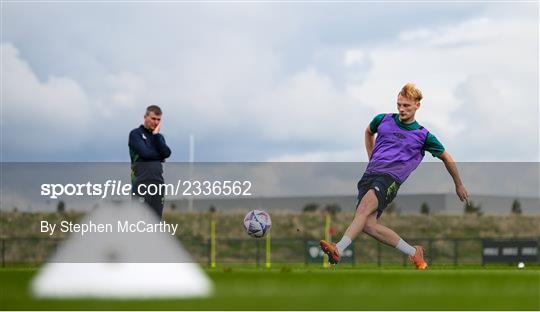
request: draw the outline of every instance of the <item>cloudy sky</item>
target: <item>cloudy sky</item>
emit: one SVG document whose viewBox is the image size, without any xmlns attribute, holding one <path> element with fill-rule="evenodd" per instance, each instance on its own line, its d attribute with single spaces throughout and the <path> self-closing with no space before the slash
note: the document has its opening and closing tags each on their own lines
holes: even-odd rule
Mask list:
<svg viewBox="0 0 540 312">
<path fill-rule="evenodd" d="M 338 3 L 122 3 L 117 1 L 109 3 L 2 3 L 2 47 L 1 156 L 3 161 L 129 161 L 127 139 L 129 131 L 141 124 L 146 105 L 157 104 L 164 110 L 162 131 L 173 152 L 172 161 L 188 161 L 189 134 L 195 135 L 196 161 L 366 161 L 362 131 L 377 113 L 395 111 L 395 97 L 402 84 L 413 80 L 422 90 L 425 97 L 416 119 L 437 136 L 458 161 L 539 161 L 538 56 L 538 3 Z"/>
</svg>

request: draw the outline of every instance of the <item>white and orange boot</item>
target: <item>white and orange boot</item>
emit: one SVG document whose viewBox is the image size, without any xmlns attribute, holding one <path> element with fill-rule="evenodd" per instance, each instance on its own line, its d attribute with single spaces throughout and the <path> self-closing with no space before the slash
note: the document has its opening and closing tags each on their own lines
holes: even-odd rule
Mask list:
<svg viewBox="0 0 540 312">
<path fill-rule="evenodd" d="M 340 258 L 338 250 L 335 243 L 333 243 L 323 240 L 320 241 L 320 246 L 323 252 L 327 254 L 329 259 L 328 259 L 330 264 L 336 264 L 339 262 Z"/>
</svg>

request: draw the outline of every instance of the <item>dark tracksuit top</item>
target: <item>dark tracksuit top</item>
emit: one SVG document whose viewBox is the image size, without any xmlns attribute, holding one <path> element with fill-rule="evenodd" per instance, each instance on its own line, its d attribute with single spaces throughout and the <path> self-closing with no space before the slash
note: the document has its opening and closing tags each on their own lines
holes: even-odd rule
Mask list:
<svg viewBox="0 0 540 312">
<path fill-rule="evenodd" d="M 163 136 L 159 133 L 154 135 L 151 131 L 146 128 L 142 125 L 130 131 L 129 140 L 129 148 L 131 161 L 132 175 L 132 184 L 137 184 L 143 182 L 157 182 L 164 183 L 163 174 L 162 162 L 171 155 L 171 150 L 167 145 Z"/>
</svg>

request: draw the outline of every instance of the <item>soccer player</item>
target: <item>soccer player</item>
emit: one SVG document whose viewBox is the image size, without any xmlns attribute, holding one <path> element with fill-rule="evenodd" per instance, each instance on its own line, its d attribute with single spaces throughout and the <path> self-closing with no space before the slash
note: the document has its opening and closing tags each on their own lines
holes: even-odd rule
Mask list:
<svg viewBox="0 0 540 312">
<path fill-rule="evenodd" d="M 415 113 L 421 107 L 422 93 L 414 84 L 408 83 L 402 88 L 397 97 L 398 114 L 379 114 L 371 122 L 365 131 L 365 143 L 369 161 L 366 171 L 358 183 L 358 202 L 354 219 L 345 232 L 341 240 L 336 244 L 321 239 L 320 244 L 322 250 L 328 255 L 330 263 L 337 264 L 343 252 L 362 231 L 385 244 L 393 247 L 407 254 L 417 269 L 426 269 L 428 265 L 423 257 L 423 247 L 410 245 L 391 229 L 377 222 L 386 207 L 395 197 L 400 186 L 422 161 L 425 151 L 429 152 L 443 161 L 454 182 L 456 194 L 461 201 L 468 201 L 468 192 L 462 182 L 453 158 L 444 148 L 437 138 L 415 120 Z"/>
<path fill-rule="evenodd" d="M 129 135 L 129 149 L 131 161 L 131 168 L 132 190 L 138 198 L 152 208 L 161 219 L 163 209 L 164 199 L 164 195 L 160 186 L 164 183 L 162 162 L 171 155 L 171 150 L 167 145 L 163 136 L 160 132 L 162 111 L 159 106 L 153 105 L 147 107 L 143 124 L 131 131 Z"/>
</svg>

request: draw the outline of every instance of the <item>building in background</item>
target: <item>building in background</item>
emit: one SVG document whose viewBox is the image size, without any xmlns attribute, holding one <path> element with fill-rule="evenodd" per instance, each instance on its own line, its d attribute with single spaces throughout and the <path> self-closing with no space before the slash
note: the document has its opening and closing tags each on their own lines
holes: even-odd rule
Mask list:
<svg viewBox="0 0 540 312">
<path fill-rule="evenodd" d="M 328 205 L 336 204 L 344 211 L 354 211 L 357 201 L 355 195 L 339 195 L 337 196 L 306 196 L 284 197 L 260 197 L 238 198 L 214 198 L 194 199 L 193 204 L 195 211 L 207 211 L 212 206 L 218 211 L 262 209 L 270 211 L 281 210 L 301 212 L 306 205 L 313 203 L 318 205 L 318 209 L 323 209 Z M 442 194 L 399 194 L 394 201 L 396 210 L 402 214 L 419 214 L 423 203 L 428 205 L 431 214 L 462 214 L 464 210 L 464 205 L 454 193 L 444 193 Z M 484 214 L 510 214 L 514 200 L 519 200 L 523 214 L 529 215 L 540 214 L 540 197 L 523 197 L 480 195 L 473 195 L 469 198 L 477 205 L 481 205 L 481 209 Z M 166 202 L 166 209 L 174 208 L 186 211 L 189 203 L 187 199 L 171 199 Z"/>
</svg>

